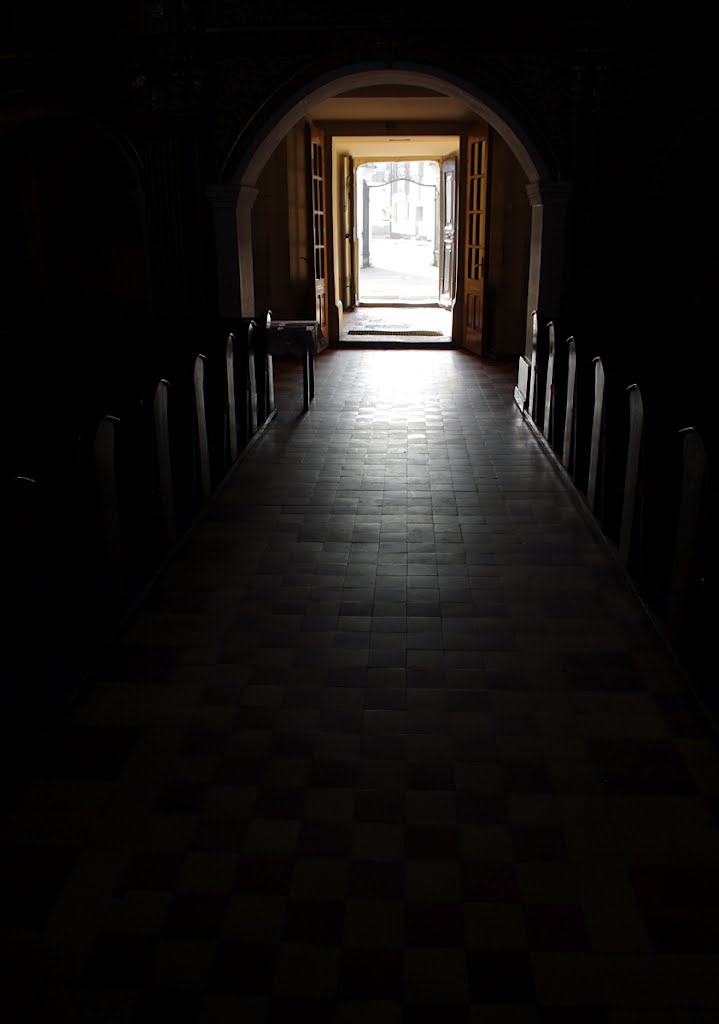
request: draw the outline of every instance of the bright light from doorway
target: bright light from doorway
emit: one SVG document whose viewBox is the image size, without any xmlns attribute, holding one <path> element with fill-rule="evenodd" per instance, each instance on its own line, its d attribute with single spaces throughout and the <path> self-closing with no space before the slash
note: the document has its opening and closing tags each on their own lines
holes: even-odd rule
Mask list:
<svg viewBox="0 0 719 1024">
<path fill-rule="evenodd" d="M 361 303 L 387 303 L 428 304 L 437 303 L 439 296 L 439 241 L 440 237 L 439 206 L 440 164 L 433 160 L 398 160 L 360 164 L 357 174 L 356 203 L 356 219 L 359 244 L 358 261 L 358 298 Z"/>
</svg>

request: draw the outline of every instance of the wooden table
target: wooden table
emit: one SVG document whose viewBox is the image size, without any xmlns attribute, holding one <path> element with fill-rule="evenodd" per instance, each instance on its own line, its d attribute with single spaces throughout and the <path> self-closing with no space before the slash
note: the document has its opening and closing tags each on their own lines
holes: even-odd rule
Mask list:
<svg viewBox="0 0 719 1024">
<path fill-rule="evenodd" d="M 318 346 L 319 324 L 315 321 L 291 320 L 274 320 L 268 325 L 267 342 L 267 353 L 269 357 L 284 355 L 292 355 L 302 359 L 303 373 L 303 400 L 304 410 L 308 411 L 315 392 L 314 373 L 314 360 Z"/>
</svg>

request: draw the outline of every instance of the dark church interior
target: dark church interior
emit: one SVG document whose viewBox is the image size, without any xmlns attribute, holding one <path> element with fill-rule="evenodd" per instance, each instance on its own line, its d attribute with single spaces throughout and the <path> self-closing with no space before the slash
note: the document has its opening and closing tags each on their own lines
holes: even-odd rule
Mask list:
<svg viewBox="0 0 719 1024">
<path fill-rule="evenodd" d="M 40 1 L 0 9 L 0 289 L 2 570 L 0 925 L 3 1021 L 21 1024 L 719 1024 L 719 701 L 710 639 L 714 374 L 719 234 L 713 167 L 719 107 L 716 49 L 707 8 L 621 0 L 581 3 L 493 0 L 455 9 L 399 5 L 178 0 Z M 369 176 L 384 160 L 393 170 L 389 224 L 408 223 L 413 167 L 434 160 L 439 180 L 411 213 L 433 255 L 435 300 L 416 304 L 401 291 L 366 303 L 360 285 L 371 245 Z M 444 309 L 451 333 L 420 329 Z M 375 330 L 350 330 L 360 314 Z"/>
</svg>

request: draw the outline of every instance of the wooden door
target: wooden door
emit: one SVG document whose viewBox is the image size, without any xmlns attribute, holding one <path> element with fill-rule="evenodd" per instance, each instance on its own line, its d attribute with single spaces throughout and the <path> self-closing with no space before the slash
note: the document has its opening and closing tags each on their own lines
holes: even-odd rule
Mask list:
<svg viewBox="0 0 719 1024">
<path fill-rule="evenodd" d="M 313 249 L 312 260 L 313 264 L 315 295 L 315 318 L 319 324 L 323 337 L 328 341 L 328 317 L 326 248 L 326 192 L 325 169 L 325 140 L 324 131 L 313 124 L 309 132 L 310 151 L 309 158 L 310 209 L 312 222 L 310 235 Z"/>
<path fill-rule="evenodd" d="M 484 298 L 486 274 L 487 173 L 488 141 L 486 136 L 471 135 L 467 141 L 464 265 L 463 280 L 463 315 L 462 342 L 463 346 L 479 354 L 483 351 Z"/>
<path fill-rule="evenodd" d="M 342 222 L 341 226 L 342 234 L 341 252 L 342 256 L 342 291 L 341 295 L 344 311 L 354 309 L 356 303 L 357 289 L 355 263 L 354 171 L 354 162 L 352 156 L 344 155 L 342 159 L 342 185 L 341 208 Z"/>
<path fill-rule="evenodd" d="M 440 275 L 439 304 L 448 308 L 452 307 L 456 294 L 456 227 L 457 205 L 456 189 L 457 177 L 457 160 L 455 155 L 442 159 L 441 219 L 440 228 Z"/>
</svg>

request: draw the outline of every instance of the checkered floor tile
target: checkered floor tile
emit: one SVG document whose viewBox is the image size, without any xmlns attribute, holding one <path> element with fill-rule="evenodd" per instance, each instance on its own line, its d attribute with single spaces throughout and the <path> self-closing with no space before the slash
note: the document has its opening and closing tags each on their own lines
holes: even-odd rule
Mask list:
<svg viewBox="0 0 719 1024">
<path fill-rule="evenodd" d="M 2 818 L 0 925 L 3 1005 L 12 1024 L 237 1024 L 703 1024 L 719 1021 L 719 761 L 716 739 L 610 556 L 512 401 L 515 366 L 485 362 L 461 351 L 327 350 L 316 361 L 316 400 L 304 414 L 296 364 L 276 362 L 279 415 L 237 466 L 188 540 L 96 669 L 81 698 L 43 746 Z"/>
</svg>

